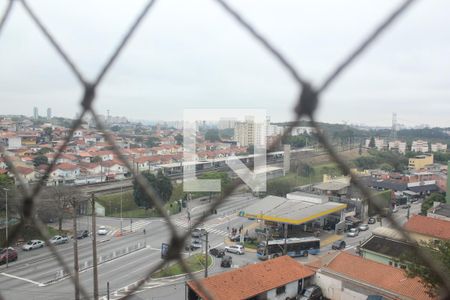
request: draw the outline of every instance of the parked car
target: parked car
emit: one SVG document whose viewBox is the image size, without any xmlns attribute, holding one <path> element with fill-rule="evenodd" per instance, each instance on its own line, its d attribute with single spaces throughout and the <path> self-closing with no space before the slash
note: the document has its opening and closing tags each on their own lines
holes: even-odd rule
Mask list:
<svg viewBox="0 0 450 300">
<path fill-rule="evenodd" d="M 88 237 L 89 237 L 89 233 L 88 230 L 80 230 L 82 231 L 77 231 L 77 233 L 76 238 L 78 239 L 82 239 Z"/>
<path fill-rule="evenodd" d="M 369 229 L 369 225 L 367 224 L 361 224 L 361 226 L 360 224 L 358 228 L 359 230 L 360 231 L 365 231 Z"/>
<path fill-rule="evenodd" d="M 195 228 L 192 232 L 191 236 L 194 238 L 199 238 L 204 235 L 206 234 L 206 230 L 202 228 Z"/>
<path fill-rule="evenodd" d="M 65 236 L 55 235 L 57 236 L 53 236 L 49 241 L 50 243 L 54 245 L 63 244 L 68 242 L 68 238 Z"/>
<path fill-rule="evenodd" d="M 18 255 L 16 250 L 14 248 L 10 247 L 9 248 L 5 248 L 0 251 L 0 265 L 5 264 L 8 259 L 8 262 L 15 261 L 18 259 Z"/>
<path fill-rule="evenodd" d="M 335 241 L 332 245 L 332 249 L 335 250 L 340 250 L 345 249 L 346 245 L 346 242 L 343 240 L 339 240 Z"/>
<path fill-rule="evenodd" d="M 312 285 L 304 290 L 300 298 L 298 299 L 303 300 L 319 300 L 323 299 L 323 295 L 320 287 L 316 285 Z"/>
<path fill-rule="evenodd" d="M 354 237 L 358 236 L 359 232 L 357 228 L 352 228 L 347 232 L 347 236 L 350 237 Z"/>
<path fill-rule="evenodd" d="M 229 252 L 241 255 L 245 254 L 245 250 L 243 245 L 232 245 L 230 246 L 226 246 L 225 249 L 226 252 Z"/>
<path fill-rule="evenodd" d="M 399 208 L 398 210 L 398 207 L 394 207 L 392 211 L 394 213 L 398 212 Z"/>
<path fill-rule="evenodd" d="M 40 248 L 43 248 L 45 244 L 44 241 L 40 240 L 31 240 L 22 246 L 23 251 L 24 250 L 27 251 Z"/>
<path fill-rule="evenodd" d="M 222 257 L 221 263 L 221 267 L 231 267 L 232 263 L 232 257 L 228 255 L 226 255 Z"/>
<path fill-rule="evenodd" d="M 213 248 L 209 250 L 209 253 L 214 256 L 220 258 L 224 256 L 225 256 L 225 251 L 226 250 L 217 248 Z"/>
<path fill-rule="evenodd" d="M 411 207 L 411 205 L 410 204 L 406 204 L 402 206 L 403 209 L 407 209 Z"/>
<path fill-rule="evenodd" d="M 370 217 L 368 220 L 368 224 L 375 224 L 376 223 L 376 219 L 374 217 Z"/>
<path fill-rule="evenodd" d="M 99 236 L 100 235 L 105 235 L 109 232 L 108 231 L 105 226 L 100 226 L 97 232 Z"/>
</svg>

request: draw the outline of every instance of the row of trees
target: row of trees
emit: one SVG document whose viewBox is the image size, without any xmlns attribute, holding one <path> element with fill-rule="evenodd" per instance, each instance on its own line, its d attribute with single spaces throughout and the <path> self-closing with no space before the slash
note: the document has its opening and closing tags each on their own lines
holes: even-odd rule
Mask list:
<svg viewBox="0 0 450 300">
<path fill-rule="evenodd" d="M 400 172 L 406 169 L 408 165 L 408 159 L 404 156 L 398 153 L 389 151 L 379 151 L 371 149 L 369 152 L 370 156 L 361 156 L 357 158 L 353 161 L 356 166 L 361 169 L 369 169 L 380 168 L 387 171 L 398 171 Z"/>
</svg>

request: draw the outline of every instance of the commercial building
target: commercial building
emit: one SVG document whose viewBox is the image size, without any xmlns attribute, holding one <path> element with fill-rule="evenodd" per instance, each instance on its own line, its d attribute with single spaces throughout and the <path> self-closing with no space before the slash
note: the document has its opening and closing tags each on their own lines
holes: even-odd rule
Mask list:
<svg viewBox="0 0 450 300">
<path fill-rule="evenodd" d="M 271 195 L 264 198 L 246 208 L 239 213 L 239 216 L 254 219 L 259 219 L 265 221 L 266 226 L 272 227 L 275 231 L 286 230 L 288 237 L 300 237 L 308 235 L 324 225 L 327 218 L 332 218 L 335 225 L 336 230 L 343 230 L 345 226 L 345 219 L 343 213 L 348 204 L 327 201 L 328 197 L 324 195 L 317 195 L 301 192 L 295 192 L 287 194 L 286 198 Z"/>
<path fill-rule="evenodd" d="M 315 272 L 293 259 L 287 256 L 283 256 L 274 259 L 259 263 L 253 264 L 231 271 L 217 274 L 204 279 L 199 280 L 203 287 L 210 294 L 211 298 L 202 291 L 193 280 L 186 283 L 186 294 L 185 299 L 192 300 L 208 300 L 212 299 L 219 300 L 262 299 L 293 299 L 311 284 Z"/>
<path fill-rule="evenodd" d="M 416 170 L 418 171 L 424 169 L 428 165 L 430 165 L 434 163 L 434 159 L 433 154 L 424 154 L 422 155 L 418 155 L 413 158 L 409 158 L 408 167 L 411 170 Z"/>
</svg>

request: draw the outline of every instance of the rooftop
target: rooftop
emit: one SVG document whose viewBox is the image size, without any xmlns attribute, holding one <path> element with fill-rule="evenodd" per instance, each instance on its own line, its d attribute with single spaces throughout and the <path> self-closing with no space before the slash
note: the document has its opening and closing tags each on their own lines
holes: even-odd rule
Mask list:
<svg viewBox="0 0 450 300">
<path fill-rule="evenodd" d="M 440 203 L 438 206 L 430 208 L 429 212 L 433 213 L 437 215 L 444 216 L 450 218 L 450 204 L 444 203 Z"/>
<path fill-rule="evenodd" d="M 408 278 L 402 269 L 396 268 L 343 252 L 340 252 L 329 264 L 324 267 L 325 270 L 329 270 L 353 279 L 370 285 L 379 288 L 413 299 L 431 299 L 426 292 L 426 288 L 422 284 L 418 278 Z"/>
<path fill-rule="evenodd" d="M 412 232 L 445 240 L 450 240 L 450 221 L 443 220 L 424 216 L 418 215 L 413 215 L 404 226 L 405 230 Z"/>
<path fill-rule="evenodd" d="M 379 236 L 374 235 L 361 245 L 361 249 L 367 250 L 373 252 L 394 258 L 400 258 L 401 254 L 405 256 L 405 258 L 415 254 L 415 246 L 400 241 L 387 238 Z"/>
<path fill-rule="evenodd" d="M 288 199 L 282 197 L 272 196 L 268 196 L 245 208 L 245 211 L 240 213 L 241 216 L 252 218 L 256 218 L 271 221 L 299 225 L 323 216 L 346 209 L 347 205 L 342 203 L 330 202 L 319 204 L 300 200 Z"/>
<path fill-rule="evenodd" d="M 259 263 L 252 264 L 232 271 L 222 273 L 200 280 L 202 284 L 208 291 L 215 300 L 248 299 L 266 291 L 268 291 L 291 282 L 314 275 L 314 271 L 304 266 L 288 256 L 283 256 L 278 258 Z M 200 290 L 192 280 L 186 283 L 203 299 L 208 299 Z"/>
</svg>

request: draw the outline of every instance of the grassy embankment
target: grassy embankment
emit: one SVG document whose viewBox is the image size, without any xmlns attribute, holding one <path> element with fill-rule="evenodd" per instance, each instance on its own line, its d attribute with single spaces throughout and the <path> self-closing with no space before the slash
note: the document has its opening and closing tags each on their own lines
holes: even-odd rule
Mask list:
<svg viewBox="0 0 450 300">
<path fill-rule="evenodd" d="M 155 217 L 159 216 L 158 212 L 154 209 L 146 209 L 138 207 L 135 202 L 133 196 L 133 191 L 129 190 L 122 193 L 115 193 L 103 195 L 99 196 L 97 202 L 104 206 L 105 210 L 105 216 L 120 217 L 121 201 L 122 197 L 122 216 L 125 218 L 142 218 Z M 174 185 L 174 187 L 171 198 L 164 206 L 165 210 L 169 212 L 169 214 L 173 214 L 179 212 L 179 204 L 178 200 L 182 197 L 182 186 L 178 184 L 179 185 Z"/>
<path fill-rule="evenodd" d="M 173 276 L 183 274 L 185 273 L 181 267 L 180 263 L 177 262 L 167 266 L 153 274 L 151 278 L 159 278 Z M 205 268 L 205 254 L 196 254 L 184 259 L 190 271 L 194 272 L 202 270 Z M 211 266 L 212 262 L 212 258 L 208 254 L 208 266 Z"/>
</svg>

